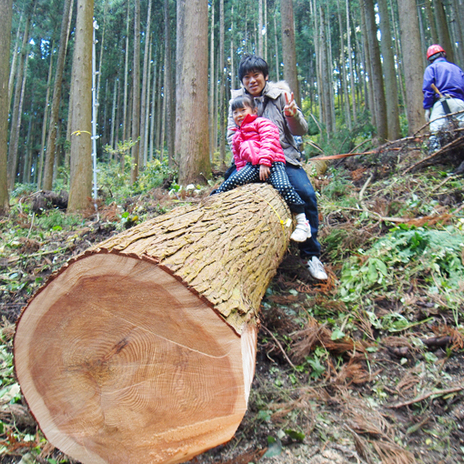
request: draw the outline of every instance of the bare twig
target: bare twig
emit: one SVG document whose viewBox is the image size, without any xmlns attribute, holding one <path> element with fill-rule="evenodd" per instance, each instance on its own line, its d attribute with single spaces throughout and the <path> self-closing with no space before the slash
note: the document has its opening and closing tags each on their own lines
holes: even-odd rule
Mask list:
<svg viewBox="0 0 464 464">
<path fill-rule="evenodd" d="M 276 343 L 284 356 L 288 362 L 291 366 L 291 367 L 295 369 L 295 366 L 289 358 L 286 353 L 281 344 L 274 335 L 268 328 L 263 325 L 260 326 L 270 335 Z"/>
<path fill-rule="evenodd" d="M 423 401 L 431 396 L 437 395 L 440 396 L 445 395 L 451 393 L 462 391 L 464 387 L 455 387 L 453 388 L 441 390 L 437 390 L 424 394 L 413 399 L 405 402 L 390 406 L 388 406 L 388 408 L 395 409 L 399 408 Z"/>
</svg>

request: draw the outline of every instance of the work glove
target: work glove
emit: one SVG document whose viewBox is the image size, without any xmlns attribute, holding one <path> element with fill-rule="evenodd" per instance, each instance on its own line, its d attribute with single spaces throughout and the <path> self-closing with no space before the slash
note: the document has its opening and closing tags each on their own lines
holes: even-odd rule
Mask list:
<svg viewBox="0 0 464 464">
<path fill-rule="evenodd" d="M 430 109 L 426 109 L 425 112 L 425 119 L 427 123 L 430 121 L 430 115 L 431 111 Z"/>
</svg>

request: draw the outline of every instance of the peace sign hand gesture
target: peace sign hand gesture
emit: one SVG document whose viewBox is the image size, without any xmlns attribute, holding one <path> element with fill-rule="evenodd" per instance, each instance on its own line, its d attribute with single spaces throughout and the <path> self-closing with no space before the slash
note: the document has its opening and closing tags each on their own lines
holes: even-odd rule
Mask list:
<svg viewBox="0 0 464 464">
<path fill-rule="evenodd" d="M 286 104 L 284 108 L 284 113 L 286 117 L 294 117 L 296 114 L 298 110 L 294 99 L 294 95 L 292 91 L 290 97 L 287 92 L 285 92 L 285 96 Z"/>
</svg>

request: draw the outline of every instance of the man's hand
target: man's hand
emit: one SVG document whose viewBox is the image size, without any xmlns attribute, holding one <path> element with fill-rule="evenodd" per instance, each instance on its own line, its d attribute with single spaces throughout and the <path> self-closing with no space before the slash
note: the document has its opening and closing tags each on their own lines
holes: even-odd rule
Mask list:
<svg viewBox="0 0 464 464">
<path fill-rule="evenodd" d="M 286 104 L 284 108 L 284 113 L 286 117 L 294 117 L 297 113 L 298 109 L 294 99 L 294 96 L 293 91 L 289 97 L 285 91 L 285 96 Z"/>
<path fill-rule="evenodd" d="M 259 177 L 261 181 L 266 181 L 268 178 L 270 174 L 270 169 L 269 167 L 264 165 L 260 165 Z"/>
<path fill-rule="evenodd" d="M 431 111 L 430 109 L 426 109 L 425 112 L 425 119 L 427 123 L 430 121 L 430 115 Z"/>
</svg>

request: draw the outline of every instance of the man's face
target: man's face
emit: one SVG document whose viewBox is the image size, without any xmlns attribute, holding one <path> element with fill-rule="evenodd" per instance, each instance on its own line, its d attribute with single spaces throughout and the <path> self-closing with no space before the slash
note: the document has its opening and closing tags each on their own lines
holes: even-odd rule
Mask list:
<svg viewBox="0 0 464 464">
<path fill-rule="evenodd" d="M 268 76 L 264 76 L 263 72 L 257 71 L 251 71 L 244 75 L 242 79 L 242 83 L 249 94 L 254 97 L 260 96 L 266 84 Z"/>
</svg>

